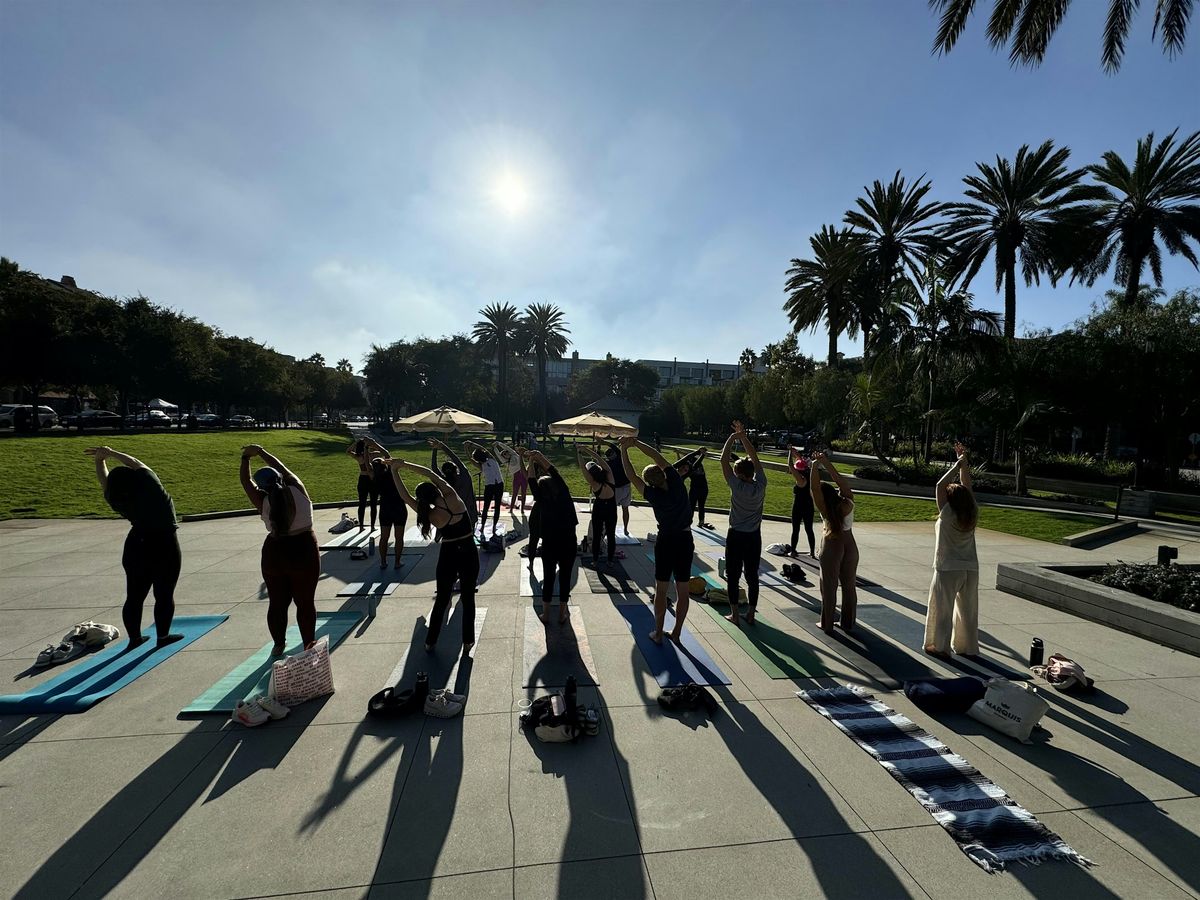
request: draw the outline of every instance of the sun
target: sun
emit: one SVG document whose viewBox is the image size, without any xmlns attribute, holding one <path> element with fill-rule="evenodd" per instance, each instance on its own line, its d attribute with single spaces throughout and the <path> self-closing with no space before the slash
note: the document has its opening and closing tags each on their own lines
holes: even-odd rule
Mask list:
<svg viewBox="0 0 1200 900">
<path fill-rule="evenodd" d="M 519 216 L 526 208 L 529 200 L 528 192 L 524 183 L 518 176 L 511 172 L 505 172 L 495 183 L 492 190 L 492 197 L 495 203 L 509 216 Z"/>
</svg>

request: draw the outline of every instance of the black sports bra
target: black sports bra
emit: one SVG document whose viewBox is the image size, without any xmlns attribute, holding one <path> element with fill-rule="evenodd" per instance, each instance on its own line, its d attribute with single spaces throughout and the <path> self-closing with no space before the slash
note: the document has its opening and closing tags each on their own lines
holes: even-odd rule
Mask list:
<svg viewBox="0 0 1200 900">
<path fill-rule="evenodd" d="M 457 513 L 451 512 L 447 506 L 443 506 L 439 503 L 435 503 L 434 507 L 442 509 L 448 513 L 449 521 L 445 526 L 438 530 L 440 541 L 450 541 L 470 537 L 473 533 L 473 526 L 467 515 L 467 510 Z"/>
</svg>

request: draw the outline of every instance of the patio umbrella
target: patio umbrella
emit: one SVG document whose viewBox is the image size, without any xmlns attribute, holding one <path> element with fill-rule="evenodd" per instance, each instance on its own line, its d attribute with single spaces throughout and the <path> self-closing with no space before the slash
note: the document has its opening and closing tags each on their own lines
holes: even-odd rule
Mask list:
<svg viewBox="0 0 1200 900">
<path fill-rule="evenodd" d="M 393 432 L 417 431 L 423 432 L 493 431 L 494 426 L 492 421 L 447 406 L 443 406 L 400 419 L 392 423 Z"/>
<path fill-rule="evenodd" d="M 145 406 L 149 409 L 160 410 L 177 410 L 179 406 L 161 398 L 156 398 L 147 402 Z"/>
<path fill-rule="evenodd" d="M 638 435 L 638 429 L 621 421 L 593 411 L 588 413 L 555 422 L 550 425 L 550 433 L 555 434 L 600 437 L 611 437 L 634 436 Z"/>
</svg>

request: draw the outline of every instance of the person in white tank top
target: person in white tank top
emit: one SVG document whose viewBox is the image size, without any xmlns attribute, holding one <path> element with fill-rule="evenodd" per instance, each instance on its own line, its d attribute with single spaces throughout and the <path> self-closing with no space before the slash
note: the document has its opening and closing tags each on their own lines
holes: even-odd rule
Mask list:
<svg viewBox="0 0 1200 900">
<path fill-rule="evenodd" d="M 978 508 L 973 494 L 968 456 L 964 445 L 956 443 L 957 461 L 937 483 L 936 496 L 939 511 L 935 526 L 934 571 L 929 594 L 923 651 L 932 655 L 948 656 L 951 651 L 965 655 L 978 655 L 978 600 L 979 568 L 976 546 L 976 528 Z"/>
</svg>

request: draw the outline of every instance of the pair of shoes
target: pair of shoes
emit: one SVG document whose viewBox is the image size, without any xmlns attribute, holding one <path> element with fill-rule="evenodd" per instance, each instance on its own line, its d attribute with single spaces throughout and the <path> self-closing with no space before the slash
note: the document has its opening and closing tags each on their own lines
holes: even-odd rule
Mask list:
<svg viewBox="0 0 1200 900">
<path fill-rule="evenodd" d="M 89 648 L 83 641 L 69 641 L 65 640 L 57 645 L 49 644 L 39 653 L 34 663 L 36 668 L 43 668 L 68 662 L 87 652 Z"/>
<path fill-rule="evenodd" d="M 393 717 L 415 712 L 421 705 L 416 696 L 414 689 L 407 689 L 397 692 L 394 688 L 388 687 L 379 692 L 370 699 L 368 705 L 368 714 L 380 717 Z"/>
<path fill-rule="evenodd" d="M 664 710 L 671 711 L 693 710 L 699 708 L 705 709 L 710 715 L 716 711 L 718 704 L 706 688 L 697 684 L 687 684 L 683 686 L 663 688 L 658 698 L 658 703 Z"/>
<path fill-rule="evenodd" d="M 247 727 L 255 727 L 264 723 L 269 720 L 277 720 L 286 717 L 290 709 L 272 698 L 261 695 L 249 700 L 239 701 L 231 715 L 231 719 Z"/>
<path fill-rule="evenodd" d="M 706 522 L 700 523 L 700 527 L 709 530 L 715 530 L 715 526 L 710 523 Z"/>
<path fill-rule="evenodd" d="M 443 689 L 431 692 L 425 700 L 424 711 L 426 715 L 439 718 L 451 718 L 460 714 L 464 708 L 465 698 L 461 695 L 456 695 Z"/>
<path fill-rule="evenodd" d="M 783 576 L 788 580 L 792 582 L 807 582 L 807 577 L 805 573 L 798 564 L 785 564 L 781 569 Z"/>
</svg>

